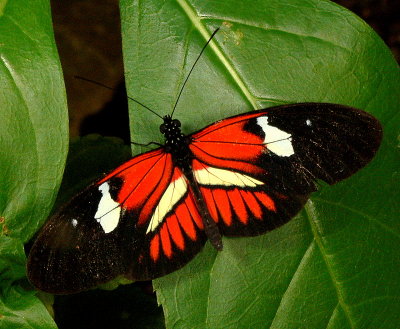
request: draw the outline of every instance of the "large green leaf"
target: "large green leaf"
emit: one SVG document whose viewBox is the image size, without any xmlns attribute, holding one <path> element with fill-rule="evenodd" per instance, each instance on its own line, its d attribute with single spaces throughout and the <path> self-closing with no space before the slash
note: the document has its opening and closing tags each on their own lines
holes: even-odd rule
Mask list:
<svg viewBox="0 0 400 329">
<path fill-rule="evenodd" d="M 30 2 L 19 0 L 0 1 L 0 183 L 0 299 L 0 328 L 31 328 L 41 326 L 48 328 L 53 327 L 53 321 L 39 300 L 35 297 L 33 292 L 22 289 L 19 284 L 25 275 L 25 255 L 23 246 L 47 217 L 53 205 L 62 176 L 68 143 L 68 125 L 66 101 L 61 70 L 53 36 L 49 2 L 45 0 Z"/>
<path fill-rule="evenodd" d="M 65 95 L 60 65 L 54 42 L 49 5 L 48 1 L 40 1 L 28 6 L 26 2 L 15 0 L 4 3 L 0 19 L 0 50 L 1 54 L 0 69 L 0 83 L 2 87 L 0 91 L 1 113 L 0 127 L 1 145 L 0 181 L 2 186 L 0 204 L 1 214 L 5 219 L 8 235 L 17 236 L 24 241 L 31 237 L 46 217 L 53 204 L 61 179 L 67 152 L 68 139 L 68 125 Z"/>
<path fill-rule="evenodd" d="M 400 159 L 398 147 L 400 94 L 400 71 L 388 49 L 370 27 L 353 14 L 329 1 L 313 0 L 211 1 L 157 0 L 121 0 L 123 46 L 128 94 L 163 115 L 170 113 L 188 71 L 210 34 L 218 27 L 223 27 L 196 66 L 174 114 L 183 122 L 183 131 L 190 133 L 213 121 L 238 113 L 279 104 L 308 101 L 341 103 L 364 109 L 378 117 L 384 126 L 384 140 L 377 156 L 369 166 L 346 181 L 315 193 L 303 211 L 292 221 L 274 232 L 255 238 L 224 238 L 224 250 L 218 253 L 207 244 L 204 250 L 183 269 L 153 282 L 160 302 L 164 306 L 167 328 L 377 328 L 396 328 L 400 326 L 400 283 L 398 279 L 400 230 L 399 221 L 399 185 L 398 164 Z M 161 141 L 158 129 L 161 119 L 132 103 L 130 111 L 132 136 L 135 142 Z"/>
</svg>

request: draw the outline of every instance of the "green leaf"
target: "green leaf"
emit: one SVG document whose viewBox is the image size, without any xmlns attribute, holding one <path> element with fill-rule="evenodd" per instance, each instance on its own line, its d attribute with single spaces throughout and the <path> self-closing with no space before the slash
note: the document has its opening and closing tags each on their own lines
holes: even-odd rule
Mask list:
<svg viewBox="0 0 400 329">
<path fill-rule="evenodd" d="M 17 239 L 9 237 L 2 235 L 0 238 L 0 264 L 2 284 L 3 287 L 9 285 L 14 281 L 25 277 L 25 254 L 23 246 L 21 242 Z"/>
<path fill-rule="evenodd" d="M 49 2 L 42 0 L 31 2 L 13 0 L 0 2 L 0 186 L 0 328 L 54 328 L 54 322 L 33 291 L 25 291 L 22 286 L 28 287 L 25 277 L 25 254 L 23 246 L 47 217 L 53 205 L 62 176 L 68 145 L 68 123 L 66 101 L 61 69 L 53 36 Z"/>
<path fill-rule="evenodd" d="M 214 1 L 154 0 L 135 1 L 121 0 L 123 46 L 128 94 L 163 115 L 171 113 L 182 84 L 206 40 L 217 27 L 222 28 L 199 61 L 179 101 L 175 114 L 182 122 L 184 132 L 190 133 L 215 120 L 254 109 L 280 104 L 308 101 L 341 103 L 363 109 L 377 116 L 384 126 L 384 140 L 377 156 L 370 165 L 349 179 L 332 187 L 324 187 L 312 197 L 303 211 L 293 220 L 279 229 L 256 238 L 223 238 L 224 250 L 218 253 L 208 244 L 196 258 L 181 270 L 154 281 L 159 301 L 163 305 L 167 328 L 374 328 L 378 327 L 395 328 L 400 327 L 400 284 L 398 279 L 400 230 L 399 223 L 399 183 L 398 165 L 400 158 L 398 149 L 400 92 L 400 71 L 390 52 L 373 30 L 353 14 L 329 1 L 313 0 Z M 130 115 L 133 140 L 137 142 L 162 141 L 158 128 L 162 120 L 131 102 Z"/>
<path fill-rule="evenodd" d="M 45 329 L 57 328 L 51 317 L 42 303 L 38 301 L 34 291 L 27 291 L 17 286 L 12 286 L 3 292 L 0 301 L 0 328 L 9 329 L 18 329 L 47 328 Z"/>
<path fill-rule="evenodd" d="M 52 207 L 62 176 L 68 143 L 68 126 L 66 102 L 61 69 L 53 37 L 49 4 L 45 1 L 36 1 L 30 5 L 24 2 L 15 0 L 3 3 L 2 17 L 0 15 L 0 83 L 2 87 L 0 93 L 0 138 L 1 144 L 0 179 L 1 185 L 0 206 L 1 216 L 4 217 L 8 235 L 18 237 L 25 243 L 43 222 Z"/>
</svg>

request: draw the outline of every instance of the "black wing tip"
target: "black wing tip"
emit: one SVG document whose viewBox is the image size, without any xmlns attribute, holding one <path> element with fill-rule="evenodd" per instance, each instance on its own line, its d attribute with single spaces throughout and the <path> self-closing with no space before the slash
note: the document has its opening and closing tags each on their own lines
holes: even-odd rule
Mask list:
<svg viewBox="0 0 400 329">
<path fill-rule="evenodd" d="M 301 163 L 306 166 L 313 175 L 315 179 L 319 179 L 331 185 L 339 182 L 351 176 L 371 162 L 378 151 L 383 137 L 383 128 L 378 119 L 366 111 L 345 105 L 330 103 L 310 103 L 302 103 L 290 104 L 266 109 L 272 123 L 280 129 L 288 131 L 294 136 L 293 143 L 296 143 L 297 151 L 301 158 Z M 306 119 L 314 120 L 315 124 L 305 127 Z M 309 140 L 313 140 L 313 144 L 308 145 Z M 315 150 L 314 145 L 318 146 Z"/>
</svg>

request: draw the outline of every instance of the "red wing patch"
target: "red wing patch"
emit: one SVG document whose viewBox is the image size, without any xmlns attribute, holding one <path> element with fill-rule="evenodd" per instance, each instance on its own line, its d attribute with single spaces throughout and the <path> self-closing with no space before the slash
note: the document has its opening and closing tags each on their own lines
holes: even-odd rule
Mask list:
<svg viewBox="0 0 400 329">
<path fill-rule="evenodd" d="M 292 164 L 297 156 L 293 147 L 293 138 L 291 134 L 270 124 L 269 119 L 270 110 L 263 110 L 226 119 L 211 125 L 191 136 L 192 142 L 189 146 L 194 155 L 192 166 L 195 178 L 198 184 L 210 216 L 217 224 L 222 235 L 235 236 L 249 236 L 258 235 L 284 224 L 300 210 L 314 186 L 310 183 L 310 188 L 305 188 L 303 183 L 310 177 L 304 177 L 302 172 L 296 172 L 301 178 L 293 182 L 294 173 L 297 167 Z"/>
<path fill-rule="evenodd" d="M 134 158 L 118 168 L 97 183 L 100 188 L 107 183 L 107 188 L 117 186 L 115 201 L 123 210 L 124 218 L 128 217 L 135 223 L 136 229 L 132 238 L 133 244 L 138 246 L 133 257 L 138 259 L 132 263 L 131 274 L 133 279 L 148 279 L 160 276 L 173 271 L 182 266 L 191 259 L 203 247 L 205 240 L 202 217 L 199 212 L 194 196 L 187 180 L 180 169 L 173 164 L 171 154 L 166 152 L 162 149 L 157 149 Z M 105 198 L 105 204 L 114 207 L 114 202 Z M 114 209 L 105 209 L 104 213 L 112 214 Z"/>
<path fill-rule="evenodd" d="M 141 226 L 147 224 L 151 217 L 169 183 L 174 180 L 173 175 L 181 175 L 181 173 L 177 173 L 178 169 L 174 169 L 170 153 L 166 153 L 163 149 L 158 149 L 143 154 L 132 159 L 122 165 L 105 177 L 98 183 L 99 185 L 113 179 L 120 179 L 122 183 L 118 190 L 116 201 L 126 210 L 137 214 L 137 223 Z"/>
<path fill-rule="evenodd" d="M 135 214 L 138 226 L 147 226 L 150 222 L 153 226 L 158 224 L 150 221 L 155 218 L 155 214 L 165 210 L 168 206 L 162 198 L 168 187 L 182 177 L 182 172 L 177 168 L 173 166 L 171 154 L 167 153 L 162 149 L 157 150 L 145 153 L 130 160 L 104 178 L 98 183 L 99 185 L 110 180 L 112 186 L 112 180 L 119 179 L 122 183 L 117 192 L 117 196 L 116 200 L 125 210 Z"/>
<path fill-rule="evenodd" d="M 258 174 L 263 174 L 265 171 L 260 167 L 254 164 L 255 160 L 262 154 L 267 152 L 263 137 L 253 132 L 248 131 L 244 128 L 250 119 L 260 116 L 263 113 L 257 112 L 226 119 L 209 126 L 199 132 L 192 135 L 192 141 L 190 148 L 196 158 L 211 166 L 223 168 L 229 168 L 243 172 Z"/>
</svg>

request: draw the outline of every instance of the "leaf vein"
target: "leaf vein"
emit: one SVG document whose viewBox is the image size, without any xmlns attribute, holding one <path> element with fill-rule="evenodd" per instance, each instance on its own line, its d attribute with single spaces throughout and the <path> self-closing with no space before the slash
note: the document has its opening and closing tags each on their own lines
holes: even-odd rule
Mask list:
<svg viewBox="0 0 400 329">
<path fill-rule="evenodd" d="M 313 198 L 314 200 L 319 202 L 328 204 L 333 205 L 337 207 L 341 207 L 341 208 L 352 212 L 361 216 L 374 223 L 378 226 L 385 231 L 390 233 L 398 239 L 400 240 L 400 234 L 391 228 L 387 225 L 383 223 L 371 216 L 358 210 L 354 209 L 351 207 L 335 202 L 323 199 L 315 198 Z"/>
<path fill-rule="evenodd" d="M 310 199 L 306 204 L 304 208 L 307 215 L 307 218 L 311 227 L 311 230 L 313 234 L 315 242 L 320 250 L 322 257 L 327 269 L 327 272 L 330 277 L 337 295 L 338 300 L 339 304 L 343 310 L 346 317 L 349 323 L 351 328 L 357 328 L 352 317 L 349 305 L 346 303 L 338 285 L 338 281 L 333 272 L 332 267 L 324 249 L 323 243 L 317 231 L 316 225 L 314 223 L 315 215 L 316 211 L 315 211 L 313 202 Z"/>
</svg>

